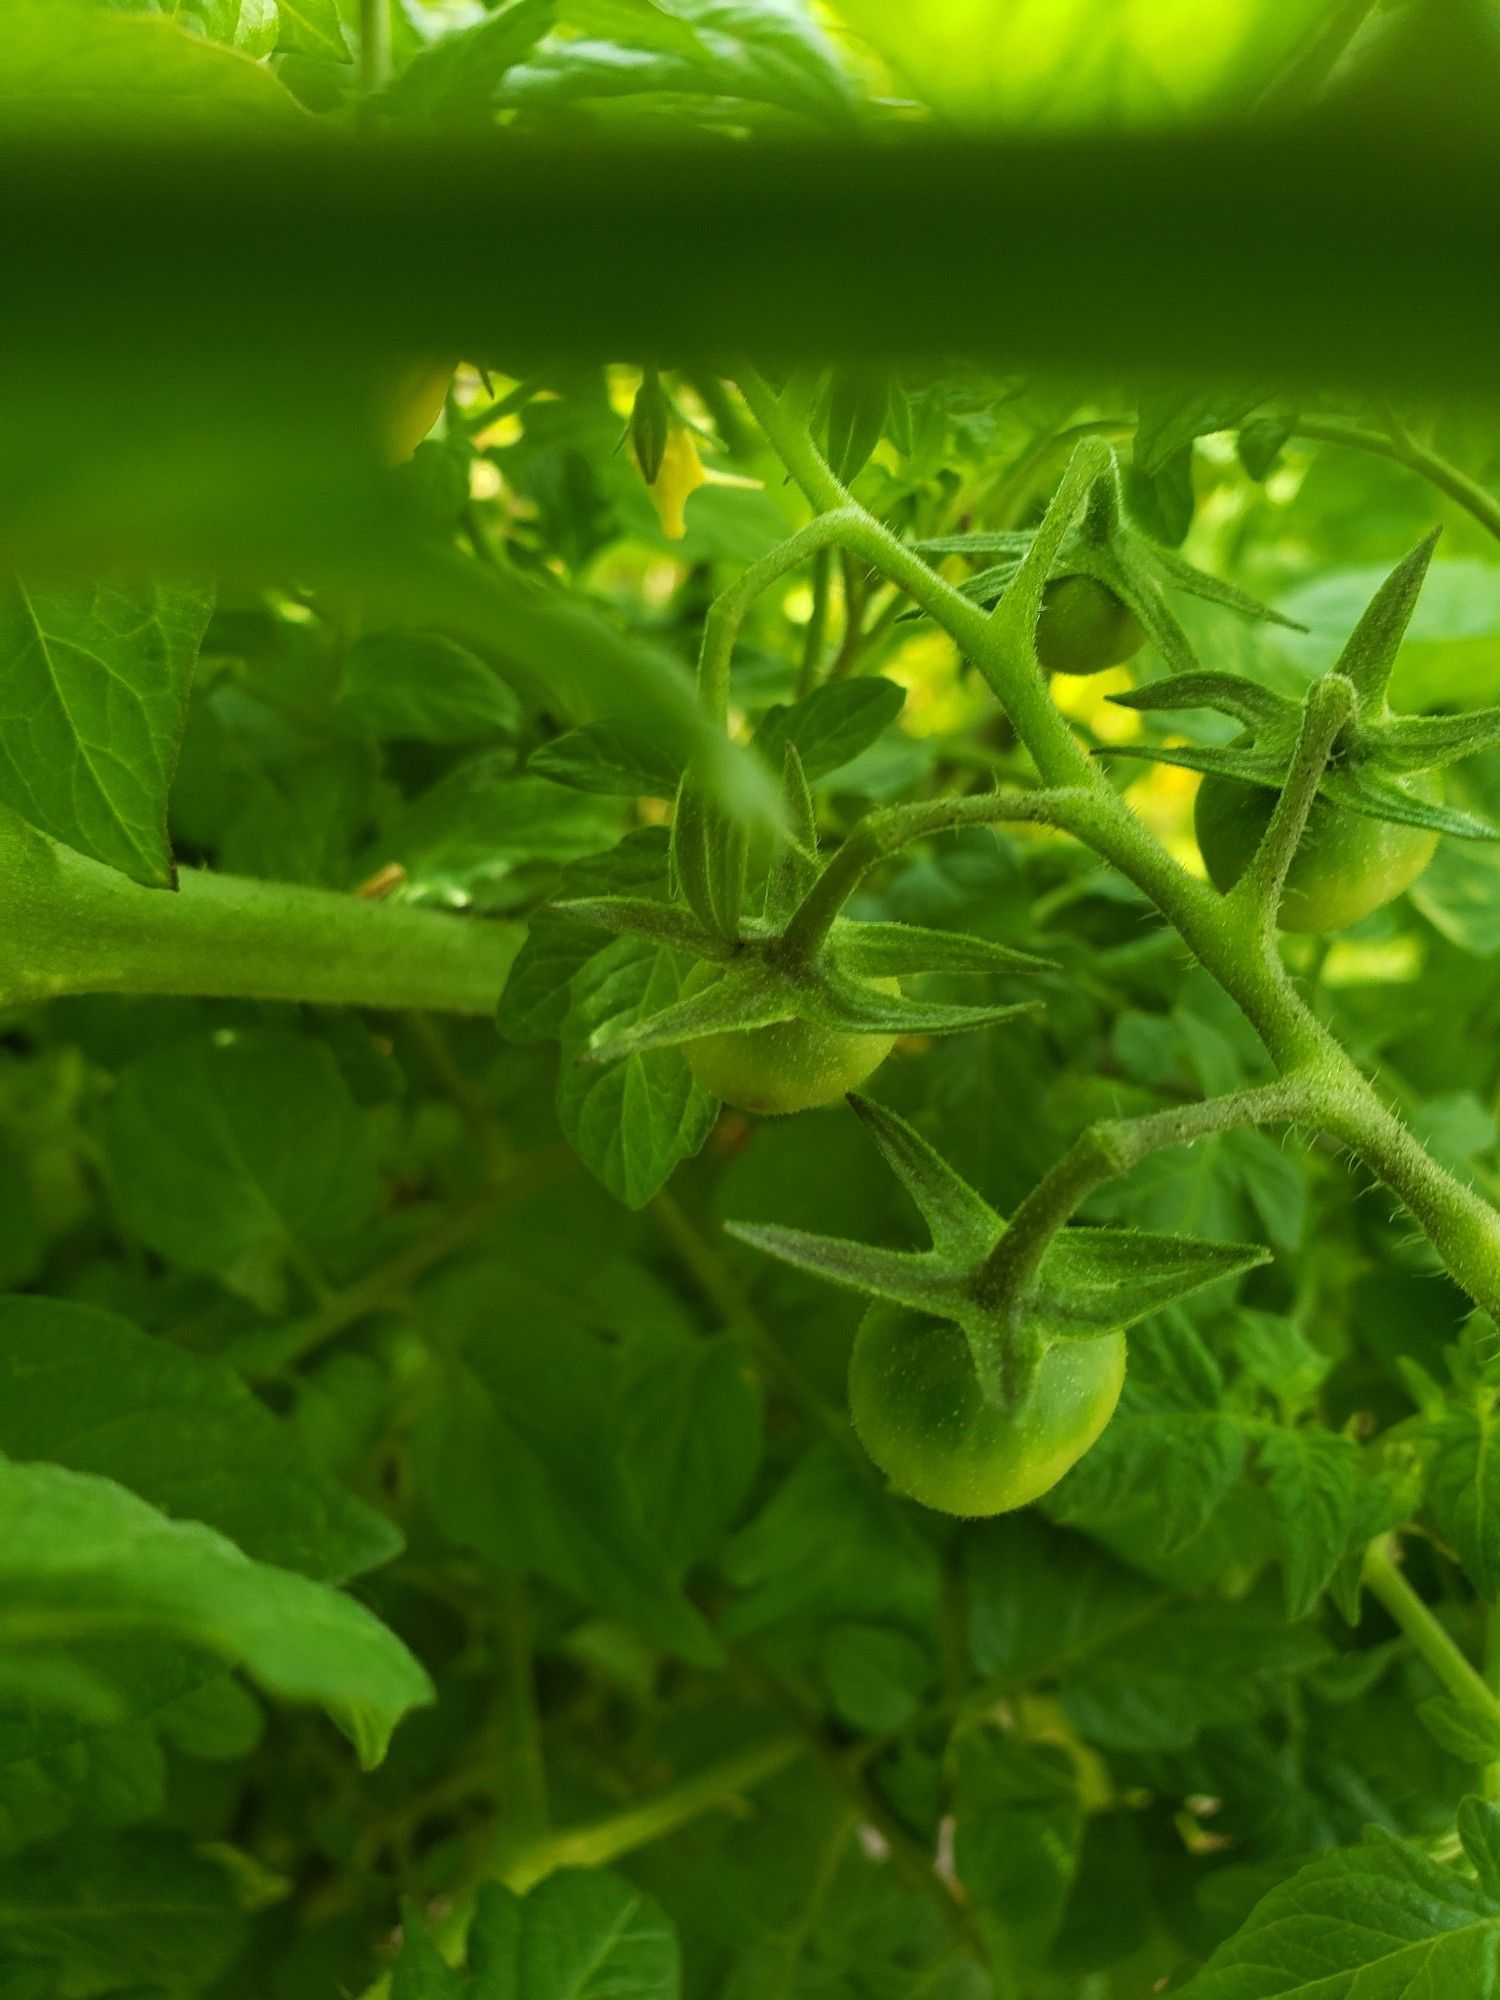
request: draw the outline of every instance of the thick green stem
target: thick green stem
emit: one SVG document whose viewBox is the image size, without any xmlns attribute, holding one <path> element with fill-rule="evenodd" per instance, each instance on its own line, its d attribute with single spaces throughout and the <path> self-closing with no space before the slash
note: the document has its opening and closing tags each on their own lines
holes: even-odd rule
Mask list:
<svg viewBox="0 0 1500 2000">
<path fill-rule="evenodd" d="M 504 1863 L 503 1880 L 520 1893 L 559 1869 L 600 1867 L 674 1832 L 716 1806 L 724 1804 L 773 1777 L 803 1755 L 806 1748 L 798 1736 L 777 1735 L 730 1756 L 645 1803 L 583 1826 L 546 1835 Z"/>
<path fill-rule="evenodd" d="M 808 963 L 817 953 L 846 902 L 870 869 L 911 841 L 962 828 L 1009 822 L 1067 826 L 1069 797 L 1049 792 L 998 791 L 965 798 L 947 798 L 871 813 L 860 822 L 819 875 L 788 922 L 780 946 L 786 964 Z"/>
<path fill-rule="evenodd" d="M 85 993 L 172 994 L 485 1014 L 491 1013 L 524 934 L 522 927 L 380 903 L 350 895 L 187 869 L 176 892 L 143 887 L 8 818 L 0 823 L 0 1005 Z"/>
</svg>

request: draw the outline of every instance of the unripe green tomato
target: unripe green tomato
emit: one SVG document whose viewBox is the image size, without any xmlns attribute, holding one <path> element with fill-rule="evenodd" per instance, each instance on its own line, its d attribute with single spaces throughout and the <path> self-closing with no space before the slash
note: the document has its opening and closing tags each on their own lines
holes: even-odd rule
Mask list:
<svg viewBox="0 0 1500 2000">
<path fill-rule="evenodd" d="M 1431 861 L 1439 837 L 1429 830 L 1368 818 L 1318 797 L 1311 808 L 1305 830 L 1289 869 L 1278 920 L 1283 931 L 1318 934 L 1345 928 L 1393 900 L 1413 884 Z M 1194 813 L 1196 838 L 1211 880 L 1223 892 L 1239 880 L 1260 842 L 1274 810 L 1277 794 L 1266 788 L 1211 773 L 1199 786 Z M 1434 775 L 1404 782 L 1414 796 L 1436 802 L 1442 787 Z"/>
<path fill-rule="evenodd" d="M 865 1449 L 898 1491 L 937 1511 L 960 1516 L 990 1516 L 1021 1507 L 1049 1490 L 1097 1440 L 1116 1409 L 1126 1370 L 1126 1342 L 1121 1333 L 1056 1342 L 1047 1348 L 1025 1395 L 1013 1410 L 1004 1411 L 984 1401 L 966 1334 L 953 1322 L 881 1302 L 870 1309 L 857 1331 L 849 1372 L 849 1403 L 854 1427 Z"/>
<path fill-rule="evenodd" d="M 867 1079 L 893 1049 L 894 1035 L 830 1029 L 804 1020 L 796 1019 L 752 1029 L 717 1032 L 682 1044 L 682 1052 L 693 1074 L 720 1100 L 735 1108 L 763 1115 L 787 1114 L 835 1102 Z M 722 975 L 716 966 L 700 962 L 683 982 L 682 997 L 704 990 Z M 868 982 L 884 992 L 899 993 L 899 983 L 892 978 Z"/>
<path fill-rule="evenodd" d="M 1035 635 L 1036 655 L 1047 672 L 1080 675 L 1093 674 L 1122 663 L 1139 651 L 1146 638 L 1145 630 L 1132 610 L 1107 586 L 1089 575 L 1076 574 L 1050 580 L 1045 587 Z"/>
</svg>

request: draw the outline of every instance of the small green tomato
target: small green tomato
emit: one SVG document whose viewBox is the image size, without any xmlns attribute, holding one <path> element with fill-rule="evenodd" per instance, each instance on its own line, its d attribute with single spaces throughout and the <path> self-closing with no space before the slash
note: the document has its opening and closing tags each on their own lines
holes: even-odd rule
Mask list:
<svg viewBox="0 0 1500 2000">
<path fill-rule="evenodd" d="M 865 1449 L 898 1491 L 937 1511 L 960 1516 L 990 1516 L 1021 1507 L 1051 1488 L 1097 1440 L 1114 1412 L 1124 1380 L 1127 1342 L 1120 1332 L 1083 1340 L 1060 1340 L 1048 1347 L 1025 1394 L 1014 1409 L 1002 1410 L 984 1400 L 966 1335 L 955 1323 L 882 1303 L 868 1311 L 856 1335 L 848 1378 L 852 1421 Z"/>
<path fill-rule="evenodd" d="M 1289 870 L 1278 921 L 1284 931 L 1317 934 L 1346 928 L 1396 898 L 1415 882 L 1432 859 L 1439 836 L 1428 830 L 1371 818 L 1339 807 L 1320 797 L 1315 801 Z M 1267 788 L 1214 774 L 1204 778 L 1196 797 L 1194 817 L 1197 841 L 1211 880 L 1223 892 L 1239 880 L 1260 842 L 1276 804 L 1277 794 Z M 1405 781 L 1414 796 L 1436 801 L 1442 789 L 1433 777 Z"/>
<path fill-rule="evenodd" d="M 1076 574 L 1053 579 L 1046 584 L 1035 636 L 1037 656 L 1044 669 L 1051 673 L 1089 675 L 1123 663 L 1141 649 L 1147 633 L 1132 610 L 1107 586 L 1089 575 Z"/>
<path fill-rule="evenodd" d="M 885 1034 L 831 1029 L 804 1020 L 796 1019 L 752 1029 L 720 1031 L 682 1044 L 682 1052 L 693 1074 L 720 1100 L 734 1108 L 763 1115 L 785 1115 L 835 1102 L 864 1082 L 890 1053 L 896 1037 Z M 683 983 L 683 998 L 704 989 L 720 976 L 719 968 L 705 963 L 696 966 Z M 884 992 L 900 992 L 896 979 L 875 979 L 868 983 Z"/>
</svg>

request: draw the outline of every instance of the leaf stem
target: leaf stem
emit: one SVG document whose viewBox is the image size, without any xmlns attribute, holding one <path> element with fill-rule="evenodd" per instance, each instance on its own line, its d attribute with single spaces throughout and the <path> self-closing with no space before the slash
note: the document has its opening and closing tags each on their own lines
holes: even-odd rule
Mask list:
<svg viewBox="0 0 1500 2000">
<path fill-rule="evenodd" d="M 1445 1688 L 1459 1702 L 1480 1709 L 1500 1723 L 1500 1699 L 1406 1579 L 1396 1561 L 1397 1547 L 1393 1537 L 1381 1536 L 1366 1551 L 1363 1570 L 1364 1581 Z"/>
</svg>

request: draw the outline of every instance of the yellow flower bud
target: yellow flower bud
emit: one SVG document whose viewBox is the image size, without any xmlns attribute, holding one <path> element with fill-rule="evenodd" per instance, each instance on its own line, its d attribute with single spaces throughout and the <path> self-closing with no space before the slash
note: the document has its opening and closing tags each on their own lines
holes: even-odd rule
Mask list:
<svg viewBox="0 0 1500 2000">
<path fill-rule="evenodd" d="M 691 493 L 707 481 L 692 431 L 678 420 L 670 424 L 656 477 L 648 487 L 659 518 L 663 534 L 670 539 L 681 539 L 686 534 L 685 503 Z"/>
</svg>

